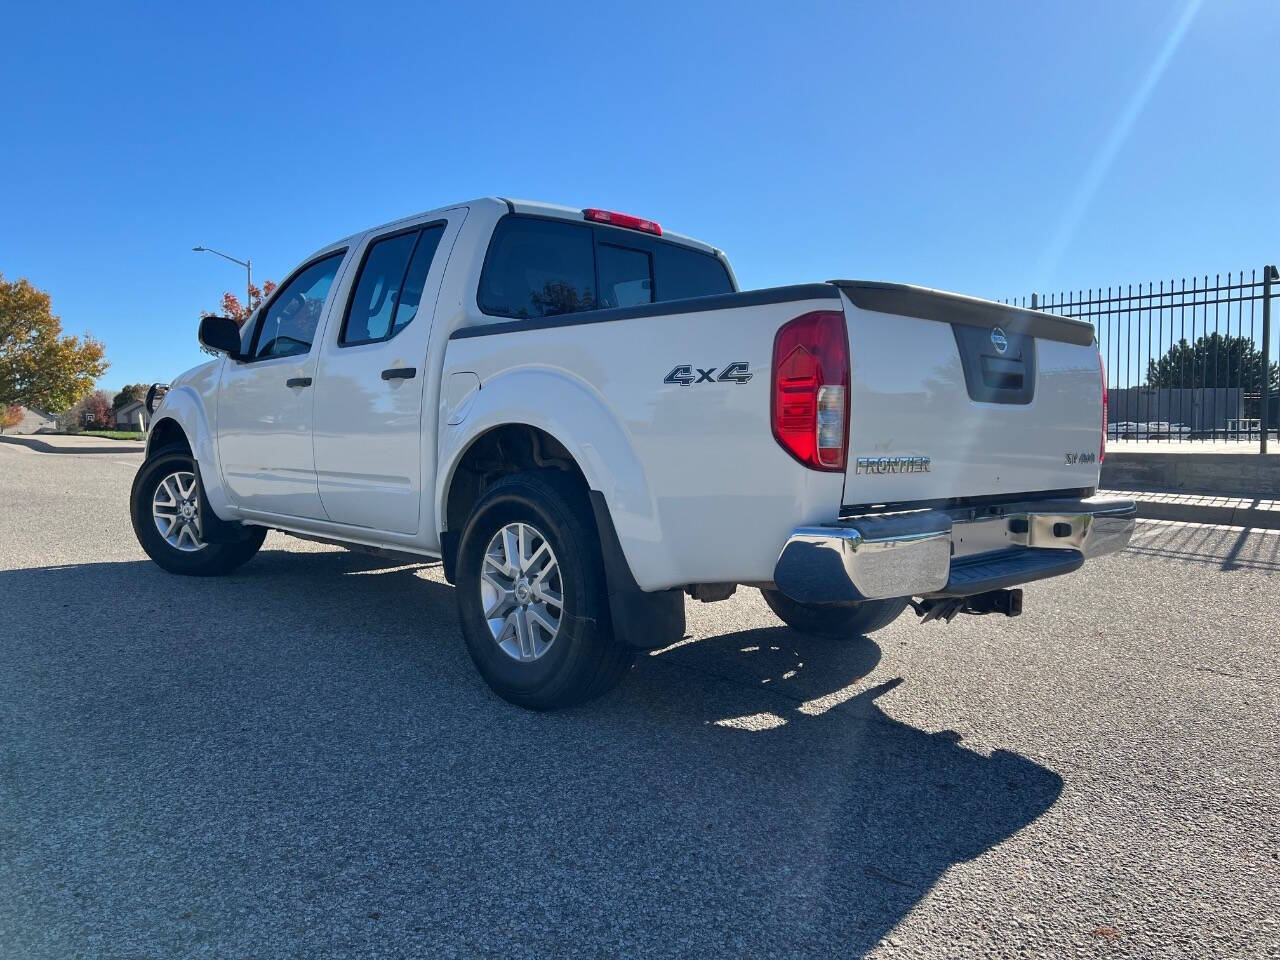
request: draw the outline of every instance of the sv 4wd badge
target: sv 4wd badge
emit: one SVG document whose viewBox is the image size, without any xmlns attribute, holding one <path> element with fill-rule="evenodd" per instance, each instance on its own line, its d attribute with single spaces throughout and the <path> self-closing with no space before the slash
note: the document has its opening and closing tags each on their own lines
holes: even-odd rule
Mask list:
<svg viewBox="0 0 1280 960">
<path fill-rule="evenodd" d="M 724 367 L 717 376 L 717 367 L 703 369 L 688 365 L 677 365 L 664 377 L 664 383 L 685 386 L 704 383 L 731 382 L 742 384 L 747 382 L 753 377 L 747 362 L 733 362 Z"/>
</svg>

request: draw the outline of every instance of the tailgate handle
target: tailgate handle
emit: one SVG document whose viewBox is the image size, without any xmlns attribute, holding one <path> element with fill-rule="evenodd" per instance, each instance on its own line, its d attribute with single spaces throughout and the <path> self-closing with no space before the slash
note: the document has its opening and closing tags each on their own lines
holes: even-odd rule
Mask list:
<svg viewBox="0 0 1280 960">
<path fill-rule="evenodd" d="M 1018 360 L 1011 360 L 987 356 L 981 356 L 981 362 L 983 381 L 988 388 L 1007 390 L 1022 390 L 1024 383 L 1024 364 Z"/>
</svg>

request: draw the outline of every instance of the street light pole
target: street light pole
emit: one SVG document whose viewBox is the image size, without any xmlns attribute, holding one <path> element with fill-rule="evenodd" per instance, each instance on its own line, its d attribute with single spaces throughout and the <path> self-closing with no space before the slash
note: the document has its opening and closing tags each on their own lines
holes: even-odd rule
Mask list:
<svg viewBox="0 0 1280 960">
<path fill-rule="evenodd" d="M 202 246 L 192 247 L 193 252 L 209 252 L 239 265 L 245 267 L 247 276 L 246 297 L 245 305 L 246 315 L 252 310 L 252 269 L 251 260 L 241 260 L 216 250 Z"/>
</svg>

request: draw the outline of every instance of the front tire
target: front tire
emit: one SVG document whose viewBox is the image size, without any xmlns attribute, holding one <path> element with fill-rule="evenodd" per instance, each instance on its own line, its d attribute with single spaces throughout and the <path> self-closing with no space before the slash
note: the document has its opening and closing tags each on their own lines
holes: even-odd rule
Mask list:
<svg viewBox="0 0 1280 960">
<path fill-rule="evenodd" d="M 528 709 L 547 710 L 575 705 L 597 697 L 617 685 L 634 664 L 634 653 L 616 642 L 612 634 L 599 540 L 582 494 L 561 475 L 549 471 L 513 474 L 492 485 L 474 506 L 461 534 L 456 569 L 456 587 L 462 631 L 472 660 L 487 683 L 503 699 Z"/>
<path fill-rule="evenodd" d="M 261 547 L 267 531 L 261 527 L 245 527 L 242 539 L 228 543 L 210 543 L 205 540 L 198 491 L 197 466 L 192 456 L 183 449 L 170 449 L 159 452 L 144 462 L 135 477 L 130 498 L 131 521 L 138 542 L 153 561 L 170 573 L 193 576 L 215 576 L 229 573 L 253 557 Z"/>
<path fill-rule="evenodd" d="M 794 600 L 776 590 L 762 588 L 761 592 L 767 604 L 780 619 L 798 632 L 831 638 L 845 638 L 869 634 L 888 626 L 905 610 L 908 602 L 907 597 L 865 601 L 854 605 L 841 606 L 806 604 Z"/>
</svg>

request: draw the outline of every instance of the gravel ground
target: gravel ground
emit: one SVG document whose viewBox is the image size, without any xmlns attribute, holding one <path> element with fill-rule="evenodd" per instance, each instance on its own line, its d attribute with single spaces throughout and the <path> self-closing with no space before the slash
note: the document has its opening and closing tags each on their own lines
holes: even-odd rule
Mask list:
<svg viewBox="0 0 1280 960">
<path fill-rule="evenodd" d="M 1280 957 L 1280 627 L 1280 534 L 1144 522 L 1132 548 L 1069 577 L 1029 587 L 1022 619 L 964 618 L 945 628 L 904 618 L 872 640 L 817 642 L 782 629 L 752 589 L 718 605 L 689 604 L 689 639 L 642 661 L 622 688 L 585 708 L 544 716 L 497 701 L 475 675 L 458 634 L 452 594 L 435 566 L 398 566 L 272 534 L 257 559 L 227 579 L 172 578 L 145 560 L 130 531 L 125 502 L 137 454 L 51 454 L 0 444 L 0 957 L 792 956 Z"/>
</svg>

